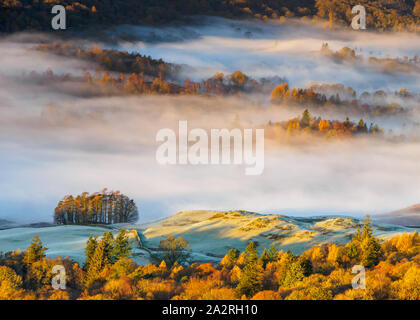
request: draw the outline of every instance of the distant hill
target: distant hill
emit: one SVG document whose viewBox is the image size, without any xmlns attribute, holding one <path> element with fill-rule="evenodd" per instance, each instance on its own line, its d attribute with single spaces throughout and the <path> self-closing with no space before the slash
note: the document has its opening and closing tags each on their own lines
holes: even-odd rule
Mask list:
<svg viewBox="0 0 420 320">
<path fill-rule="evenodd" d="M 0 230 L 12 228 L 17 226 L 17 224 L 11 221 L 3 219 L 0 219 Z"/>
<path fill-rule="evenodd" d="M 397 211 L 395 211 L 385 214 L 378 215 L 373 217 L 375 220 L 386 223 L 406 226 L 413 227 L 420 227 L 420 204 L 417 204 Z"/>
</svg>

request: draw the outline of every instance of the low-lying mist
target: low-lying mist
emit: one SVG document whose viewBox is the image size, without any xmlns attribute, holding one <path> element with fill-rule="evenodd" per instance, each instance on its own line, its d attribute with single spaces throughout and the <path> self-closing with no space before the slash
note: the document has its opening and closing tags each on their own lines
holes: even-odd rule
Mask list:
<svg viewBox="0 0 420 320">
<path fill-rule="evenodd" d="M 223 166 L 188 165 L 160 166 L 155 159 L 157 131 L 164 128 L 177 129 L 179 120 L 187 120 L 189 129 L 257 128 L 270 122 L 283 121 L 300 115 L 301 111 L 292 106 L 269 106 L 268 99 L 262 99 L 259 95 L 238 97 L 174 96 L 138 96 L 84 97 L 73 92 L 78 88 L 67 88 L 65 83 L 47 85 L 28 80 L 31 71 L 43 72 L 49 68 L 59 73 L 81 74 L 83 70 L 95 70 L 97 66 L 81 61 L 29 50 L 36 42 L 30 44 L 3 39 L 0 43 L 0 177 L 0 218 L 18 221 L 50 221 L 57 202 L 65 195 L 99 191 L 105 188 L 119 190 L 135 200 L 139 208 L 141 222 L 157 219 L 181 210 L 194 209 L 228 210 L 239 209 L 261 212 L 297 213 L 311 215 L 337 213 L 360 214 L 392 211 L 418 202 L 420 197 L 420 144 L 411 139 L 395 141 L 370 137 L 329 140 L 308 137 L 304 144 L 291 141 L 266 141 L 264 173 L 259 176 L 245 176 L 244 166 L 227 165 Z M 288 78 L 295 88 L 315 82 L 341 83 L 362 90 L 388 89 L 395 92 L 403 86 L 417 94 L 420 90 L 419 76 L 377 74 L 324 60 L 314 59 L 311 51 L 320 49 L 322 42 L 328 41 L 331 46 L 353 45 L 368 50 L 394 55 L 411 54 L 420 48 L 419 42 L 409 41 L 411 36 L 381 35 L 376 39 L 373 34 L 336 33 L 309 26 L 297 27 L 234 22 L 216 19 L 210 25 L 161 30 L 185 37 L 181 33 L 194 36 L 183 41 L 119 43 L 122 47 L 176 63 L 184 63 L 194 68 L 191 78 L 203 79 L 217 72 L 230 72 L 239 69 L 253 77 L 279 76 Z M 404 133 L 403 121 L 391 118 L 381 122 Z M 140 27 L 120 27 L 126 32 L 156 32 L 160 30 Z M 343 121 L 344 115 L 336 115 Z M 417 105 L 413 100 L 411 109 Z"/>
<path fill-rule="evenodd" d="M 420 89 L 420 74 L 390 74 L 368 70 L 362 66 L 336 63 L 327 59 L 317 58 L 315 53 L 319 51 L 323 43 L 328 43 L 331 49 L 338 50 L 345 46 L 355 49 L 358 54 L 363 55 L 366 59 L 372 56 L 381 58 L 412 57 L 420 52 L 420 42 L 417 35 L 407 33 L 389 34 L 379 34 L 374 32 L 329 30 L 315 24 L 293 23 L 282 25 L 275 22 L 265 24 L 242 21 L 234 21 L 218 18 L 200 18 L 195 25 L 160 28 L 133 26 L 121 26 L 107 31 L 116 44 L 109 46 L 116 49 L 138 52 L 167 61 L 192 66 L 193 70 L 188 69 L 188 76 L 195 80 L 211 77 L 217 72 L 229 73 L 239 70 L 256 78 L 274 76 L 286 77 L 294 87 L 305 87 L 314 81 L 325 83 L 343 83 L 357 90 L 399 89 L 404 88 L 416 91 Z"/>
</svg>

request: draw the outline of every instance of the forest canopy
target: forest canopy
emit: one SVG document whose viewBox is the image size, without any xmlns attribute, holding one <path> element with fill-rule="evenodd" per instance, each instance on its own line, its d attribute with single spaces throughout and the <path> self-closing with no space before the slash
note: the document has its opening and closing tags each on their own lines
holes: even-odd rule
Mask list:
<svg viewBox="0 0 420 320">
<path fill-rule="evenodd" d="M 108 224 L 134 222 L 138 221 L 138 210 L 134 201 L 118 191 L 108 191 L 105 189 L 100 192 L 91 194 L 84 192 L 76 196 L 69 195 L 64 197 L 64 199 L 60 201 L 55 209 L 54 218 L 54 223 L 59 224 Z"/>
<path fill-rule="evenodd" d="M 415 31 L 420 19 L 420 2 L 413 0 L 389 0 L 385 1 L 375 0 L 281 0 L 236 0 L 232 1 L 224 0 L 179 0 L 175 1 L 163 0 L 118 0 L 110 1 L 88 0 L 71 1 L 65 0 L 0 0 L 0 32 L 12 32 L 26 30 L 51 30 L 51 8 L 55 5 L 63 5 L 66 9 L 69 28 L 79 28 L 94 25 L 139 24 L 157 25 L 183 19 L 193 15 L 202 15 L 219 16 L 227 18 L 243 18 L 272 19 L 300 17 L 309 17 L 315 20 L 327 20 L 330 26 L 337 24 L 349 25 L 353 17 L 351 9 L 356 4 L 366 6 L 368 28 L 374 28 L 378 30 L 400 30 L 404 29 Z"/>
</svg>

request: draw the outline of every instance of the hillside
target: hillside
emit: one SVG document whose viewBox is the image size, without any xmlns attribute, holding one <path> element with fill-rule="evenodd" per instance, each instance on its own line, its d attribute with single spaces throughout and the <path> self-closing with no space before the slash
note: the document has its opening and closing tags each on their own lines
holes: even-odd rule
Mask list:
<svg viewBox="0 0 420 320">
<path fill-rule="evenodd" d="M 15 227 L 17 226 L 16 223 L 13 222 L 8 220 L 2 219 L 0 219 L 0 230 Z"/>
<path fill-rule="evenodd" d="M 420 203 L 412 206 L 385 214 L 380 215 L 373 217 L 378 221 L 391 224 L 401 225 L 405 226 L 416 227 L 420 226 Z"/>
<path fill-rule="evenodd" d="M 362 221 L 351 217 L 326 216 L 306 217 L 294 217 L 277 214 L 266 215 L 245 211 L 183 211 L 166 218 L 155 222 L 144 224 L 118 224 L 105 227 L 95 226 L 83 226 L 71 225 L 47 227 L 15 227 L 5 230 L 0 230 L 0 253 L 18 249 L 25 250 L 37 233 L 44 245 L 48 248 L 47 255 L 53 258 L 60 256 L 71 258 L 80 264 L 84 263 L 84 251 L 86 242 L 90 234 L 100 235 L 105 231 L 114 230 L 115 235 L 121 228 L 138 231 L 144 246 L 154 252 L 158 247 L 160 241 L 170 235 L 181 236 L 189 242 L 193 260 L 199 262 L 209 262 L 218 263 L 231 247 L 243 251 L 246 247 L 249 241 L 254 241 L 259 251 L 270 247 L 274 243 L 280 249 L 289 250 L 298 255 L 316 245 L 327 243 L 345 244 L 349 241 Z M 373 223 L 373 234 L 381 239 L 388 239 L 397 234 L 414 231 L 406 227 L 377 223 Z M 136 263 L 144 265 L 151 262 L 148 252 L 138 247 L 137 243 L 133 241 L 133 259 Z"/>
<path fill-rule="evenodd" d="M 230 248 L 235 248 L 239 250 L 244 250 L 248 242 L 252 240 L 257 244 L 258 249 L 268 248 L 274 243 L 279 248 L 299 254 L 315 245 L 325 243 L 347 243 L 352 237 L 358 226 L 362 224 L 361 220 L 349 217 L 327 216 L 305 217 L 294 217 L 277 214 L 266 215 L 244 211 L 229 211 L 225 212 L 211 211 L 184 211 L 157 222 L 140 225 L 132 225 L 128 227 L 136 229 L 143 234 L 143 242 L 146 247 L 153 249 L 158 247 L 160 240 L 170 235 L 181 236 L 190 243 L 194 258 L 200 261 L 215 261 L 223 257 Z M 399 226 L 387 225 L 380 223 L 374 223 L 373 228 L 374 235 L 381 239 L 387 239 L 396 234 L 413 230 Z"/>
</svg>

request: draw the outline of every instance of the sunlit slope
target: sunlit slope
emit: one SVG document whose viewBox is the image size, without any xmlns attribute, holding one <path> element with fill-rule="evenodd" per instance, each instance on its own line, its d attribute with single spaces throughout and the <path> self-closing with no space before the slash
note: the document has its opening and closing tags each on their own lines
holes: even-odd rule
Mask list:
<svg viewBox="0 0 420 320">
<path fill-rule="evenodd" d="M 258 244 L 258 248 L 270 247 L 274 243 L 279 248 L 297 253 L 301 253 L 315 245 L 325 243 L 346 243 L 350 240 L 357 228 L 363 221 L 354 218 L 325 216 L 299 218 L 275 214 L 265 215 L 243 211 L 218 212 L 214 211 L 183 211 L 166 219 L 136 227 L 141 230 L 144 238 L 144 243 L 147 247 L 154 248 L 158 247 L 160 240 L 170 235 L 184 237 L 189 243 L 193 252 L 210 256 L 221 257 L 232 247 L 241 250 L 245 249 L 248 242 L 252 240 Z M 390 237 L 394 234 L 413 230 L 405 227 L 374 223 L 373 228 L 374 235 L 382 239 Z"/>
<path fill-rule="evenodd" d="M 121 228 L 131 230 L 136 229 L 146 250 L 140 248 L 137 240 L 133 239 L 133 260 L 139 264 L 147 264 L 152 261 L 148 252 L 158 253 L 157 249 L 160 241 L 170 235 L 182 236 L 189 242 L 193 261 L 218 263 L 231 247 L 243 251 L 249 241 L 255 241 L 260 252 L 274 244 L 280 249 L 289 250 L 296 254 L 304 251 L 315 245 L 326 243 L 346 243 L 350 240 L 357 228 L 363 221 L 349 217 L 326 216 L 304 217 L 293 217 L 276 214 L 265 215 L 244 211 L 231 211 L 227 212 L 209 211 L 183 211 L 167 218 L 151 223 L 135 225 L 121 224 L 104 227 L 98 226 L 79 226 L 75 225 L 44 227 L 23 227 L 0 230 L 0 253 L 18 249 L 25 250 L 31 242 L 33 237 L 38 234 L 44 246 L 48 248 L 46 254 L 51 257 L 68 257 L 81 264 L 85 263 L 84 252 L 87 239 L 91 234 L 101 236 L 104 231 L 111 231 L 116 235 Z M 398 233 L 415 231 L 405 227 L 374 222 L 373 227 L 374 235 L 382 239 L 389 238 Z"/>
</svg>

